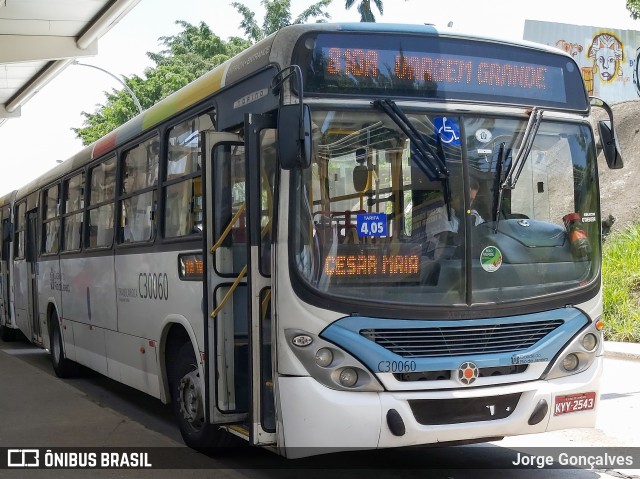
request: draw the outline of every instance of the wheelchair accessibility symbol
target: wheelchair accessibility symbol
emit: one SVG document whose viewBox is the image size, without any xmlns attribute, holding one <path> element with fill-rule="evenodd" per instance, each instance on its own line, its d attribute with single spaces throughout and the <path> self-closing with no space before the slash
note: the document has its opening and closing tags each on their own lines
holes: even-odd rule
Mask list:
<svg viewBox="0 0 640 479">
<path fill-rule="evenodd" d="M 447 117 L 436 117 L 434 120 L 434 128 L 442 143 L 452 145 L 460 145 L 460 131 L 459 126 L 455 120 Z"/>
</svg>

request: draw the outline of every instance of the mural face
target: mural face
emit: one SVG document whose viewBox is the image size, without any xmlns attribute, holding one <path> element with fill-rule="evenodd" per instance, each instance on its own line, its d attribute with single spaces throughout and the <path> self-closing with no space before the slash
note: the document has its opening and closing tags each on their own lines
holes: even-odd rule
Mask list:
<svg viewBox="0 0 640 479">
<path fill-rule="evenodd" d="M 619 71 L 620 63 L 624 60 L 623 46 L 620 40 L 610 33 L 603 33 L 594 37 L 589 50 L 588 56 L 594 60 L 594 66 L 598 71 L 601 79 L 607 83 L 615 79 L 617 75 L 622 75 L 622 70 Z"/>
<path fill-rule="evenodd" d="M 565 24 L 532 20 L 526 20 L 523 39 L 549 45 L 553 45 L 572 57 L 580 69 L 588 95 L 598 97 L 610 103 L 637 99 L 640 95 L 640 30 L 628 30 L 608 29 L 597 27 Z"/>
</svg>

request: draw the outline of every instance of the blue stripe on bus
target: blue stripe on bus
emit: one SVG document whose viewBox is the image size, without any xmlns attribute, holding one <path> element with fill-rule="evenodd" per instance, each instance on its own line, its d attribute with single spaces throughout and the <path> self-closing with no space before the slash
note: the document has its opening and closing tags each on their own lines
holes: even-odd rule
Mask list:
<svg viewBox="0 0 640 479">
<path fill-rule="evenodd" d="M 585 314 L 574 308 L 563 308 L 550 311 L 517 316 L 491 318 L 487 319 L 436 321 L 426 320 L 399 320 L 364 317 L 346 317 L 337 321 L 325 329 L 320 335 L 324 339 L 330 341 L 356 357 L 372 371 L 376 372 L 381 361 L 416 361 L 416 371 L 429 371 L 452 370 L 458 368 L 463 361 L 472 361 L 479 367 L 496 367 L 513 365 L 513 356 L 539 358 L 538 363 L 552 360 L 575 334 L 583 328 L 589 321 Z M 437 328 L 476 326 L 484 326 L 488 328 L 499 324 L 514 323 L 521 323 L 553 320 L 563 320 L 562 324 L 529 348 L 515 351 L 481 354 L 474 354 L 445 357 L 430 357 L 426 358 L 404 357 L 390 351 L 361 335 L 360 331 L 370 329 L 394 329 Z"/>
</svg>

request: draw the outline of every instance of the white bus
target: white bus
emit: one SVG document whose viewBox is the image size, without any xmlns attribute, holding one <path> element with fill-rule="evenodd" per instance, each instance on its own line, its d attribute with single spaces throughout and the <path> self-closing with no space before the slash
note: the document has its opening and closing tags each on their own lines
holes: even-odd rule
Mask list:
<svg viewBox="0 0 640 479">
<path fill-rule="evenodd" d="M 79 363 L 173 405 L 185 444 L 198 449 L 223 445 L 230 433 L 290 457 L 354 448 L 380 448 L 464 441 L 483 441 L 499 437 L 595 425 L 602 368 L 601 242 L 596 139 L 588 118 L 593 104 L 606 108 L 611 121 L 598 125 L 609 167 L 622 167 L 608 105 L 587 96 L 578 66 L 568 54 L 547 47 L 447 34 L 430 26 L 314 24 L 284 28 L 180 90 L 18 191 L 13 205 L 13 277 L 16 324 L 30 340 L 50 350 L 56 374 L 67 377 Z"/>
</svg>

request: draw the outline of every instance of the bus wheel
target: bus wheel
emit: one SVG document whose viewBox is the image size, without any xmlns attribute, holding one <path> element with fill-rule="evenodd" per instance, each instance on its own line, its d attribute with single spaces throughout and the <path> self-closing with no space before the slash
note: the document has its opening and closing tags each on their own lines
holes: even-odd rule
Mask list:
<svg viewBox="0 0 640 479">
<path fill-rule="evenodd" d="M 50 319 L 51 326 L 50 351 L 53 368 L 57 376 L 61 378 L 66 378 L 75 376 L 77 373 L 77 364 L 64 356 L 63 341 L 58 318 L 56 313 L 54 311 Z"/>
<path fill-rule="evenodd" d="M 193 449 L 210 452 L 215 449 L 227 445 L 229 438 L 228 433 L 217 426 L 207 423 L 205 419 L 205 407 L 203 397 L 204 384 L 198 369 L 195 355 L 191 344 L 187 342 L 180 347 L 176 358 L 170 358 L 171 363 L 170 383 L 173 408 L 176 415 L 180 430 L 185 444 Z"/>
</svg>

